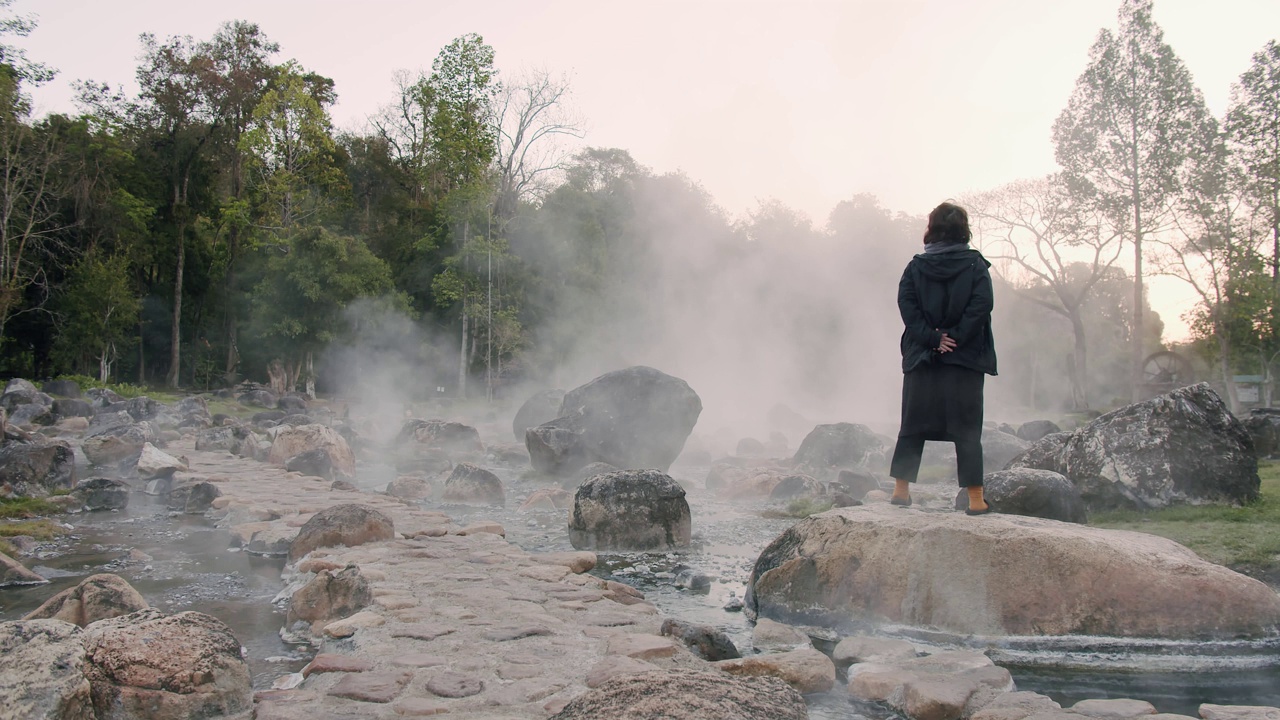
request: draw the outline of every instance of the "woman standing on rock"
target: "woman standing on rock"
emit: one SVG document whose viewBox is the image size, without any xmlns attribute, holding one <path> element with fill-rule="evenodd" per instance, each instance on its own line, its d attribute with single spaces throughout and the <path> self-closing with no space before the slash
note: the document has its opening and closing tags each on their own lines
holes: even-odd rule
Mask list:
<svg viewBox="0 0 1280 720">
<path fill-rule="evenodd" d="M 991 327 L 993 294 L 988 261 L 968 244 L 972 238 L 966 210 L 946 201 L 931 211 L 924 237 L 924 252 L 913 257 L 900 278 L 898 304 L 905 327 L 901 340 L 903 380 L 901 426 L 890 469 L 896 485 L 890 503 L 908 507 L 912 502 L 908 485 L 916 481 L 925 441 L 955 442 L 959 485 L 967 489 L 969 500 L 968 515 L 981 515 L 991 511 L 983 496 L 983 461 L 981 439 L 983 423 L 983 394 L 985 374 L 996 375 L 996 358 Z"/>
</svg>

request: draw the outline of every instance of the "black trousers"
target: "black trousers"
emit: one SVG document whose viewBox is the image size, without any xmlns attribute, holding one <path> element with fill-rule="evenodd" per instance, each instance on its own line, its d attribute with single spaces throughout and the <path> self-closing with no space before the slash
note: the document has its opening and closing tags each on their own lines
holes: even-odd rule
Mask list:
<svg viewBox="0 0 1280 720">
<path fill-rule="evenodd" d="M 892 478 L 916 482 L 926 439 L 923 435 L 899 435 L 891 462 L 890 473 Z M 979 487 L 983 485 L 983 456 L 980 438 L 955 440 L 957 460 L 957 474 L 960 487 Z"/>
</svg>

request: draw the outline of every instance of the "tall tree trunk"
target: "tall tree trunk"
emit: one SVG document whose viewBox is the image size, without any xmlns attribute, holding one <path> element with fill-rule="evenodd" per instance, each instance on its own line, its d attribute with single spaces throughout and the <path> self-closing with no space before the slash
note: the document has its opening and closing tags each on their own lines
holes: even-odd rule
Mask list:
<svg viewBox="0 0 1280 720">
<path fill-rule="evenodd" d="M 305 359 L 305 392 L 308 398 L 312 400 L 316 399 L 315 385 L 314 360 L 312 351 L 308 349 Z"/>
<path fill-rule="evenodd" d="M 1238 397 L 1231 369 L 1231 348 L 1225 324 L 1215 312 L 1214 329 L 1218 339 L 1220 362 L 1220 370 L 1224 387 L 1227 391 L 1229 408 L 1233 414 L 1240 414 L 1240 409 Z"/>
<path fill-rule="evenodd" d="M 1074 336 L 1073 357 L 1075 371 L 1072 378 L 1073 384 L 1073 400 L 1077 410 L 1084 410 L 1089 408 L 1088 394 L 1087 349 L 1084 325 L 1078 307 L 1069 314 Z"/>
<path fill-rule="evenodd" d="M 468 368 L 467 365 L 467 352 L 468 318 L 465 294 L 463 300 L 462 325 L 460 343 L 458 387 L 458 397 L 464 399 L 466 398 Z"/>
<path fill-rule="evenodd" d="M 181 315 L 183 291 L 183 280 L 185 261 L 185 244 L 184 240 L 185 222 L 180 222 L 178 226 L 178 247 L 174 288 L 174 298 L 171 337 L 171 348 L 170 367 L 166 381 L 168 387 L 175 388 L 179 385 L 180 362 Z"/>
</svg>

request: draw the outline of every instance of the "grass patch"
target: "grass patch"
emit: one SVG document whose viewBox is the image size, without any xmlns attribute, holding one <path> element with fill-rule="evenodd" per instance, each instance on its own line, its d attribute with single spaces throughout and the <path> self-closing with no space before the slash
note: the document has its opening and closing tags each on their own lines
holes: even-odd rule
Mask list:
<svg viewBox="0 0 1280 720">
<path fill-rule="evenodd" d="M 62 534 L 66 531 L 62 526 L 48 519 L 34 519 L 18 521 L 0 522 L 0 538 L 22 536 L 29 536 L 39 540 L 49 540 Z"/>
<path fill-rule="evenodd" d="M 1169 538 L 1186 546 L 1206 560 L 1251 574 L 1280 579 L 1280 462 L 1265 462 L 1258 465 L 1261 482 L 1260 497 L 1256 502 L 1240 507 L 1225 505 L 1183 505 L 1148 512 L 1130 511 L 1114 511 L 1091 516 L 1089 524 L 1100 527 L 1138 531 Z"/>
<path fill-rule="evenodd" d="M 60 513 L 59 507 L 42 499 L 32 498 L 15 498 L 13 499 L 0 499 L 0 519 L 25 519 Z"/>
<path fill-rule="evenodd" d="M 770 519 L 801 519 L 817 513 L 825 512 L 833 507 L 832 501 L 807 498 L 801 498 L 790 502 L 785 509 L 769 509 L 762 512 L 760 516 Z"/>
<path fill-rule="evenodd" d="M 221 414 L 242 419 L 248 418 L 257 413 L 266 410 L 263 408 L 246 406 L 234 400 L 218 399 L 208 399 L 207 403 L 210 415 Z"/>
</svg>

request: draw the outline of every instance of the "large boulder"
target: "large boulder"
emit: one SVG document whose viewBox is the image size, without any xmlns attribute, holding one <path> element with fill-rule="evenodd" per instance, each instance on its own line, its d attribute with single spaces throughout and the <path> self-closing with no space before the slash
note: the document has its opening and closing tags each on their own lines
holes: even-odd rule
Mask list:
<svg viewBox="0 0 1280 720">
<path fill-rule="evenodd" d="M 134 466 L 147 443 L 158 443 L 158 438 L 149 422 L 139 422 L 130 424 L 118 425 L 94 433 L 91 425 L 81 448 L 91 464 L 102 468 L 123 469 Z"/>
<path fill-rule="evenodd" d="M 396 448 L 412 453 L 423 451 L 440 453 L 450 457 L 478 457 L 484 454 L 484 447 L 476 428 L 461 423 L 436 419 L 427 420 L 411 419 L 403 425 L 395 441 Z"/>
<path fill-rule="evenodd" d="M 908 717 L 921 719 L 968 718 L 997 698 L 1014 690 L 1014 683 L 1008 670 L 997 666 L 982 653 L 967 651 L 949 651 L 922 657 L 859 663 L 850 667 L 848 689 L 851 695 L 861 700 L 884 703 Z M 1046 718 L 1061 719 L 1061 715 L 1047 715 Z"/>
<path fill-rule="evenodd" d="M 594 477 L 577 488 L 569 524 L 570 542 L 576 550 L 640 551 L 661 550 L 687 546 L 691 537 L 691 516 L 684 489 L 669 476 L 655 470 L 626 470 Z"/>
<path fill-rule="evenodd" d="M 38 608 L 25 616 L 22 620 L 50 619 L 59 620 L 83 627 L 99 620 L 126 615 L 150 607 L 144 598 L 124 579 L 115 574 L 103 573 L 90 576 L 77 585 L 62 591 L 48 600 Z"/>
<path fill-rule="evenodd" d="M 202 514 L 210 509 L 214 500 L 222 495 L 220 488 L 212 482 L 191 479 L 172 485 L 166 494 L 167 507 L 172 510 L 180 511 L 186 514 Z"/>
<path fill-rule="evenodd" d="M 310 450 L 323 450 L 329 457 L 333 474 L 349 479 L 355 476 L 355 457 L 347 442 L 338 432 L 324 425 L 311 424 L 296 426 L 280 426 L 275 432 L 275 436 L 271 446 L 268 461 L 275 464 L 284 465 L 293 457 Z"/>
<path fill-rule="evenodd" d="M 46 441 L 37 439 L 30 443 L 8 442 L 0 446 L 0 497 L 47 497 L 53 490 L 70 490 L 75 484 L 75 469 L 74 452 L 68 443 L 61 441 Z"/>
<path fill-rule="evenodd" d="M 536 427 L 559 417 L 565 391 L 558 389 L 552 389 L 538 392 L 525 401 L 515 415 L 512 425 L 513 433 L 517 441 L 524 442 L 526 437 L 526 431 L 531 428 Z"/>
<path fill-rule="evenodd" d="M 988 472 L 1004 468 L 1012 459 L 1028 449 L 1030 443 L 1012 434 L 997 430 L 984 429 L 981 437 L 983 453 L 984 470 Z"/>
<path fill-rule="evenodd" d="M 97 720 L 91 698 L 91 686 L 85 674 L 86 667 L 85 652 L 80 628 L 58 620 L 42 619 L 0 623 L 0 679 L 0 716 L 25 720 Z"/>
<path fill-rule="evenodd" d="M 20 562 L 0 552 L 0 588 L 13 586 L 36 585 L 47 584 L 48 580 L 28 569 Z"/>
<path fill-rule="evenodd" d="M 1034 464 L 1025 456 L 1012 460 L 1009 467 L 1033 467 L 1061 472 L 1076 485 L 1090 510 L 1121 508 L 1159 508 L 1175 504 L 1213 502 L 1243 503 L 1257 499 L 1260 485 L 1252 440 L 1243 424 L 1234 417 L 1219 396 L 1203 382 L 1107 413 L 1072 433 L 1056 457 L 1041 458 L 1043 465 Z M 1050 434 L 1041 443 L 1057 437 Z"/>
<path fill-rule="evenodd" d="M 76 498 L 87 511 L 113 510 L 125 509 L 129 502 L 129 485 L 119 480 L 103 477 L 93 477 L 81 482 L 71 491 L 71 495 Z"/>
<path fill-rule="evenodd" d="M 652 468 L 665 472 L 680 454 L 702 410 L 701 400 L 686 382 L 649 367 L 637 366 L 607 373 L 565 394 L 558 418 L 528 430 L 524 438 L 534 468 L 547 474 L 566 476 L 591 462 L 605 462 L 624 469 Z"/>
<path fill-rule="evenodd" d="M 746 601 L 749 614 L 792 622 L 841 625 L 864 620 L 929 626 L 957 633 L 1000 635 L 1089 635 L 1178 639 L 1265 637 L 1280 631 L 1280 597 L 1263 583 L 1205 561 L 1174 541 L 1140 533 L 1101 529 L 1050 520 L 994 514 L 978 519 L 955 513 L 930 513 L 893 507 L 886 503 L 832 510 L 801 520 L 774 540 L 759 556 L 750 578 Z"/>
<path fill-rule="evenodd" d="M 692 623 L 672 618 L 668 618 L 661 624 L 660 635 L 675 637 L 684 643 L 692 653 L 705 660 L 712 661 L 740 658 L 740 653 L 729 637 L 722 631 L 712 626 Z"/>
<path fill-rule="evenodd" d="M 221 425 L 207 428 L 197 431 L 195 439 L 195 450 L 200 451 L 209 451 L 220 450 L 234 453 L 238 451 L 253 434 L 248 428 L 240 425 Z"/>
<path fill-rule="evenodd" d="M 1053 471 L 1022 468 L 988 473 L 984 477 L 985 499 L 998 513 L 1044 518 L 1075 523 L 1087 522 L 1087 513 L 1079 491 L 1067 478 Z M 963 510 L 968 508 L 968 494 L 962 487 L 956 496 L 955 509 Z"/>
<path fill-rule="evenodd" d="M 1260 458 L 1270 458 L 1280 452 L 1280 408 L 1258 408 L 1251 410 L 1250 416 L 1243 422 L 1253 441 L 1256 455 Z"/>
<path fill-rule="evenodd" d="M 47 405 L 36 403 L 19 405 L 9 413 L 8 422 L 16 426 L 47 426 L 55 424 L 58 418 L 51 403 Z"/>
<path fill-rule="evenodd" d="M 183 461 L 159 450 L 155 446 L 148 442 L 143 447 L 135 467 L 138 477 L 145 480 L 164 477 L 171 477 L 178 471 L 187 469 L 187 464 Z"/>
<path fill-rule="evenodd" d="M 126 412 L 137 422 L 155 420 L 161 409 L 161 405 L 150 397 L 140 396 L 106 405 L 101 411 L 106 412 Z"/>
<path fill-rule="evenodd" d="M 684 670 L 654 670 L 648 672 L 618 675 L 572 700 L 549 720 L 650 720 L 657 717 L 666 720 L 705 720 L 709 718 L 777 720 L 807 720 L 809 714 L 802 695 L 783 681 L 772 677 L 734 677 L 725 673 Z"/>
<path fill-rule="evenodd" d="M 455 466 L 445 483 L 441 499 L 447 502 L 471 503 L 501 506 L 505 504 L 504 489 L 500 479 L 492 472 L 469 463 L 460 463 Z"/>
<path fill-rule="evenodd" d="M 26 380 L 16 378 L 9 381 L 0 395 L 0 406 L 12 415 L 20 406 L 32 404 L 50 408 L 53 398 L 43 393 L 30 382 Z"/>
<path fill-rule="evenodd" d="M 288 626 L 297 621 L 310 622 L 317 631 L 329 622 L 351 616 L 373 603 L 372 587 L 357 566 L 352 565 L 338 571 L 322 570 L 309 582 L 292 595 L 287 620 Z"/>
<path fill-rule="evenodd" d="M 371 507 L 358 504 L 343 504 L 327 508 L 315 514 L 302 526 L 289 551 L 289 561 L 293 563 L 316 548 L 338 546 L 352 547 L 366 543 L 393 539 L 394 527 L 390 517 Z"/>
<path fill-rule="evenodd" d="M 286 470 L 300 473 L 307 476 L 314 476 L 334 481 L 333 463 L 330 454 L 323 448 L 315 448 L 302 452 L 287 459 L 285 463 Z"/>
<path fill-rule="evenodd" d="M 90 418 L 94 417 L 96 413 L 94 408 L 86 401 L 78 399 L 55 399 L 52 405 L 52 411 L 55 416 L 60 419 L 71 417 L 79 417 Z"/>
<path fill-rule="evenodd" d="M 73 380 L 62 379 L 45 381 L 42 386 L 43 391 L 51 395 L 65 398 L 76 399 L 80 398 L 82 394 L 80 386 Z"/>
<path fill-rule="evenodd" d="M 1029 443 L 1033 443 L 1050 434 L 1061 432 L 1061 428 L 1054 422 L 1047 420 L 1032 420 L 1024 423 L 1017 428 L 1016 435 L 1021 439 Z"/>
<path fill-rule="evenodd" d="M 98 720 L 175 720 L 217 718 L 247 714 L 252 708 L 252 687 L 247 663 L 241 654 L 241 644 L 222 621 L 202 613 L 188 611 L 169 616 L 156 609 L 146 609 L 125 616 L 98 621 L 86 627 L 83 635 L 93 702 Z"/>
<path fill-rule="evenodd" d="M 885 448 L 878 435 L 863 425 L 850 423 L 817 425 L 803 440 L 793 459 L 793 464 L 799 469 L 824 479 L 842 468 L 848 469 L 868 466 L 883 460 Z"/>
</svg>

